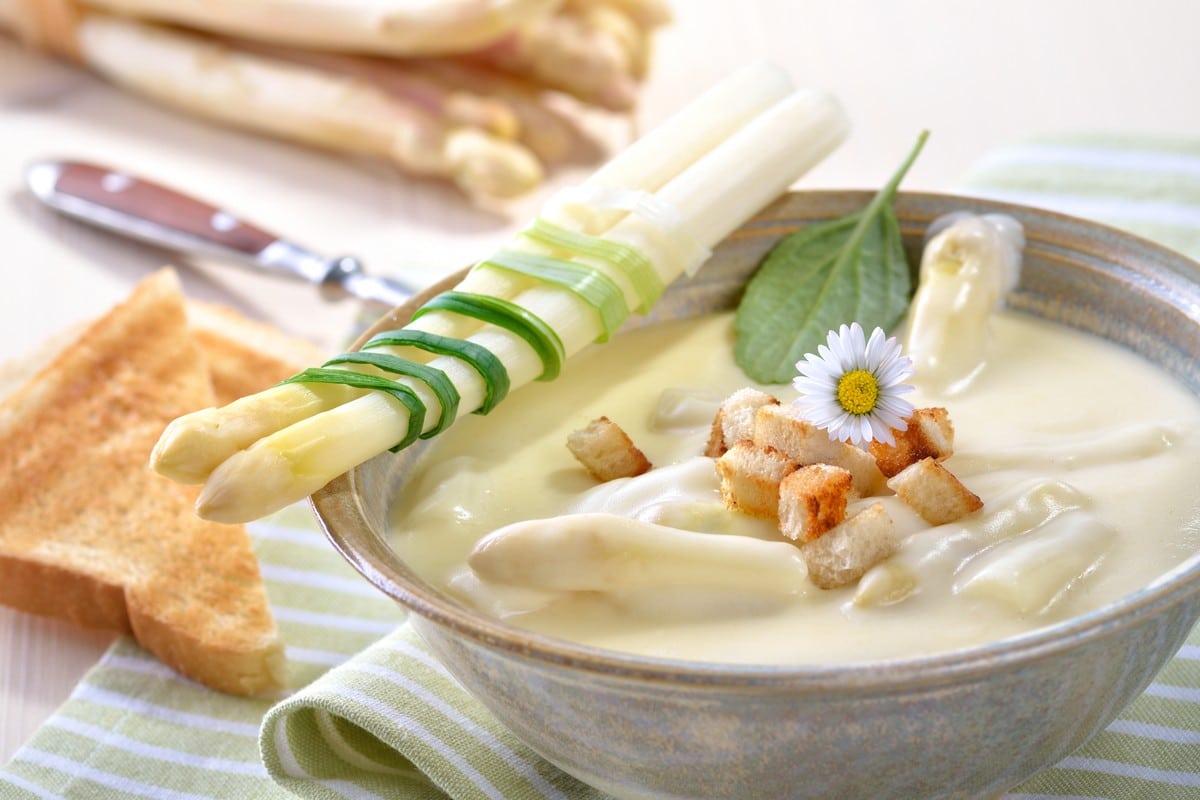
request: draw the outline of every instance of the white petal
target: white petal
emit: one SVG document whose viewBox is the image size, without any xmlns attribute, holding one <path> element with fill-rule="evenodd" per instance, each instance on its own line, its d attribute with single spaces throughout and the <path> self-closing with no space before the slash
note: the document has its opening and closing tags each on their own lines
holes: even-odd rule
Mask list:
<svg viewBox="0 0 1200 800">
<path fill-rule="evenodd" d="M 831 335 L 828 344 L 823 353 L 831 370 L 840 374 L 850 368 L 848 365 L 849 351 L 844 339 Z"/>
<path fill-rule="evenodd" d="M 897 420 L 902 424 L 898 425 L 890 421 L 888 424 L 892 427 L 897 427 L 902 430 L 906 429 L 904 421 L 911 417 L 914 412 L 913 406 L 905 401 L 890 399 L 889 400 L 877 403 L 875 413 L 885 416 L 890 420 Z"/>
<path fill-rule="evenodd" d="M 866 369 L 866 355 L 867 347 L 863 329 L 856 321 L 850 326 L 849 335 L 844 341 L 849 349 L 847 356 L 847 369 Z"/>
<path fill-rule="evenodd" d="M 858 423 L 858 438 L 852 440 L 855 445 L 861 445 L 871 440 L 871 414 L 864 414 L 853 420 Z"/>
<path fill-rule="evenodd" d="M 807 406 L 807 410 L 810 416 L 815 420 L 819 419 L 821 424 L 829 424 L 840 418 L 845 412 L 835 400 L 829 399 L 824 399 L 820 402 L 815 402 Z"/>
<path fill-rule="evenodd" d="M 839 407 L 827 405 L 816 407 L 811 407 L 805 410 L 804 416 L 810 422 L 820 428 L 829 428 L 838 424 L 840 419 L 845 413 Z"/>
<path fill-rule="evenodd" d="M 851 418 L 847 414 L 843 414 L 839 419 L 827 426 L 826 430 L 832 440 L 845 441 L 851 439 L 852 435 L 850 425 Z"/>
<path fill-rule="evenodd" d="M 903 431 L 907 430 L 907 423 L 904 418 L 889 412 L 877 411 L 873 416 L 882 428 L 890 430 L 894 429 L 899 431 Z"/>
<path fill-rule="evenodd" d="M 801 362 L 804 366 L 798 366 L 801 373 L 807 377 L 821 380 L 828 383 L 836 383 L 836 376 L 840 375 L 841 372 L 824 360 L 811 356 L 807 357 L 805 362 Z"/>
<path fill-rule="evenodd" d="M 866 343 L 864 353 L 864 368 L 878 375 L 878 368 L 885 363 L 888 349 L 886 335 L 881 328 L 875 327 Z"/>
<path fill-rule="evenodd" d="M 793 379 L 793 387 L 801 394 L 807 396 L 812 396 L 824 398 L 834 398 L 836 391 L 836 387 L 826 380 L 816 379 L 802 376 Z"/>
<path fill-rule="evenodd" d="M 877 379 L 881 385 L 887 385 L 898 384 L 912 375 L 912 360 L 905 357 L 892 361 L 888 361 L 881 365 L 875 373 Z"/>
<path fill-rule="evenodd" d="M 818 345 L 818 360 L 829 373 L 840 372 L 841 368 L 841 362 L 838 354 L 833 348 L 839 346 L 839 342 L 831 337 L 830 346 L 824 345 Z"/>
<path fill-rule="evenodd" d="M 890 427 L 884 421 L 877 419 L 872 419 L 871 427 L 874 439 L 883 443 L 890 445 L 895 445 L 895 439 Z"/>
</svg>

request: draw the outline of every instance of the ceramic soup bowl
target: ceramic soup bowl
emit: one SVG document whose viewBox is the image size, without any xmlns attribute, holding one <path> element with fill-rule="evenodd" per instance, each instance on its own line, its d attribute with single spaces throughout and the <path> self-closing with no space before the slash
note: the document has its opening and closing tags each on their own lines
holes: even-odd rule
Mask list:
<svg viewBox="0 0 1200 800">
<path fill-rule="evenodd" d="M 740 666 L 655 659 L 596 649 L 536 635 L 482 614 L 438 592 L 414 573 L 389 545 L 389 509 L 420 455 L 420 448 L 382 455 L 333 481 L 313 497 L 314 508 L 334 545 L 368 581 L 411 611 L 414 623 L 449 671 L 522 740 L 554 764 L 591 785 L 622 798 L 969 798 L 994 796 L 1064 757 L 1108 724 L 1142 690 L 1182 644 L 1200 614 L 1200 554 L 1192 557 L 1148 586 L 1092 613 L 996 643 L 939 655 L 839 666 Z M 950 211 L 1009 213 L 1024 225 L 1027 240 L 1021 282 L 1009 306 L 1118 342 L 1163 368 L 1200 396 L 1200 266 L 1176 253 L 1112 229 L 1052 213 L 974 199 L 908 192 L 894 203 L 911 263 L 916 264 L 929 222 Z M 749 275 L 776 240 L 798 227 L 865 206 L 869 196 L 858 192 L 797 192 L 783 197 L 727 239 L 696 277 L 673 285 L 650 315 L 630 322 L 639 326 L 734 306 Z M 381 319 L 371 332 L 400 326 L 429 292 Z"/>
</svg>

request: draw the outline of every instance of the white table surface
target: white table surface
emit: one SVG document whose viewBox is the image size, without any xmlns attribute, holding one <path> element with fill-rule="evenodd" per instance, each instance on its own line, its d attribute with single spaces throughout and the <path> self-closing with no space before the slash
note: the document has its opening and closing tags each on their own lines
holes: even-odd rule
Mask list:
<svg viewBox="0 0 1200 800">
<path fill-rule="evenodd" d="M 1004 3 L 965 3 L 960 0 L 676 0 L 676 21 L 662 32 L 642 103 L 632 119 L 594 121 L 612 142 L 657 123 L 728 71 L 764 55 L 789 69 L 798 83 L 828 88 L 842 98 L 855 124 L 850 141 L 802 182 L 805 187 L 876 187 L 890 174 L 922 127 L 934 133 L 904 188 L 946 190 L 979 157 L 996 146 L 1046 131 L 1095 130 L 1200 135 L 1199 71 L 1200 5 L 1186 0 L 1008 0 Z M 61 219 L 36 206 L 21 186 L 24 165 L 34 159 L 61 155 L 94 160 L 178 184 L 329 254 L 354 253 L 377 272 L 395 272 L 422 286 L 501 245 L 554 186 L 579 179 L 581 172 L 563 173 L 503 215 L 471 209 L 451 189 L 405 178 L 375 164 L 349 161 L 229 131 L 164 111 L 66 66 L 23 52 L 15 42 L 0 37 L 0 241 L 6 278 L 0 291 L 0 360 L 21 355 L 58 330 L 104 312 L 154 267 L 171 260 L 181 266 L 186 291 L 194 297 L 224 302 L 334 349 L 355 315 L 352 304 L 324 304 L 311 289 L 212 264 L 191 264 Z M 0 763 L 5 762 L 65 697 L 109 644 L 110 636 L 0 608 Z"/>
</svg>

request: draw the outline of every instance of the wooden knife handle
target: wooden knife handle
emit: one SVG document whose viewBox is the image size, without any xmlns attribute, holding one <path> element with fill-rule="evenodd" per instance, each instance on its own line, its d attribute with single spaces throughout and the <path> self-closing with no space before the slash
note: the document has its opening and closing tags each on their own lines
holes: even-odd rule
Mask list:
<svg viewBox="0 0 1200 800">
<path fill-rule="evenodd" d="M 95 225 L 172 249 L 183 251 L 205 251 L 221 256 L 252 260 L 279 237 L 206 202 L 165 186 L 120 172 L 81 162 L 56 161 L 38 163 L 29 169 L 29 183 L 41 200 L 64 213 Z"/>
</svg>

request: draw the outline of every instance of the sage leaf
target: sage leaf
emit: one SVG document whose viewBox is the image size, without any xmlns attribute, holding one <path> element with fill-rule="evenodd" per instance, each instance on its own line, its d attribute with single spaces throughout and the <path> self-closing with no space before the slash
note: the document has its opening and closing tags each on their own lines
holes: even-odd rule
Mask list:
<svg viewBox="0 0 1200 800">
<path fill-rule="evenodd" d="M 785 237 L 772 248 L 748 283 L 735 315 L 735 361 L 751 379 L 764 384 L 788 383 L 796 375 L 796 363 L 826 340 L 829 331 L 857 320 L 867 332 L 877 326 L 890 331 L 906 313 L 912 293 L 912 280 L 892 203 L 900 183 L 929 137 L 925 130 L 897 172 L 864 209 L 832 220 L 808 225 Z"/>
</svg>

